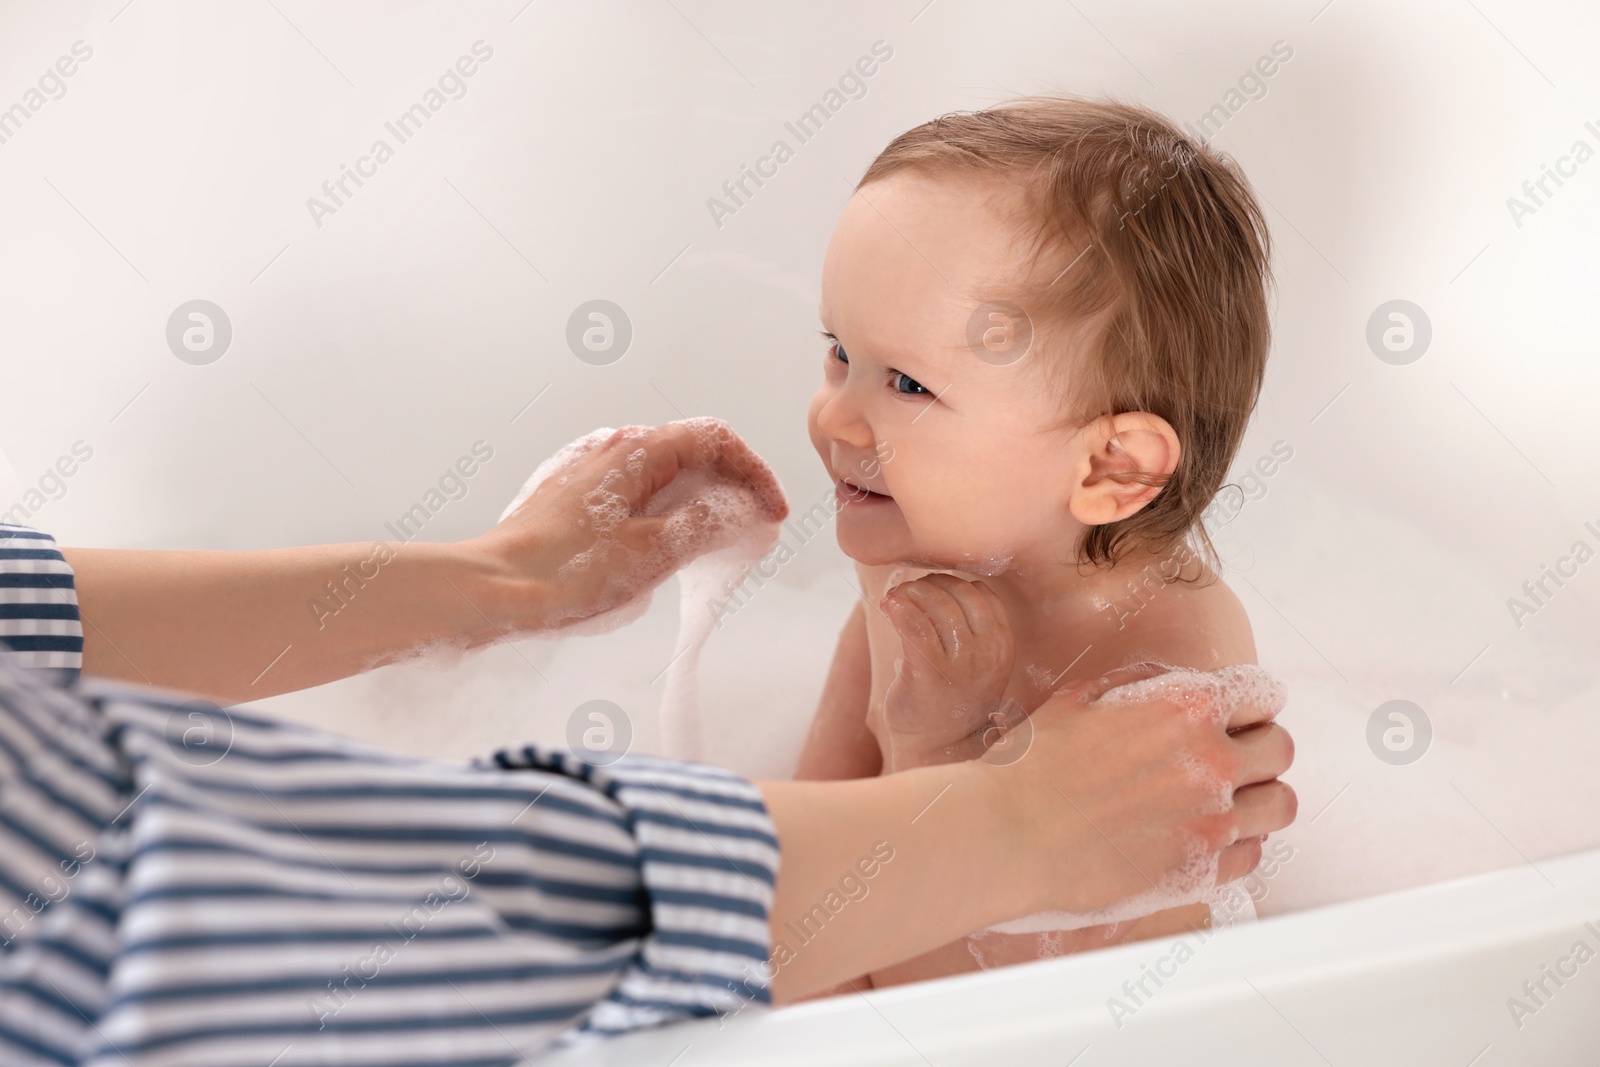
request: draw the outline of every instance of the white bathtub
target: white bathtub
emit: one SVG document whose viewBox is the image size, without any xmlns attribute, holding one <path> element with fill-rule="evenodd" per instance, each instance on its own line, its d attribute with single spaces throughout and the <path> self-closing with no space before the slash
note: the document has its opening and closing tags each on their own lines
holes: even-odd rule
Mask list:
<svg viewBox="0 0 1600 1067">
<path fill-rule="evenodd" d="M 1079 956 L 654 1031 L 593 1048 L 541 1056 L 538 1067 L 579 1064 L 715 1067 L 756 1064 L 1082 1067 L 1106 1064 L 1332 1065 L 1441 1064 L 1461 1067 L 1600 1063 L 1600 849 L 1440 884 L 1287 915 L 1213 934 L 1182 964 L 1160 963 L 1168 977 L 1136 1006 L 1122 987 L 1173 951 L 1173 940 L 1150 941 Z M 1549 995 L 1529 996 L 1522 984 L 1542 980 Z M 1134 1009 L 1113 1021 L 1111 997 Z M 1515 996 L 1529 1009 L 1514 1015 L 1507 1001 Z"/>
<path fill-rule="evenodd" d="M 1082 956 L 648 1034 L 549 1062 L 691 1067 L 736 1064 L 1094 1065 L 1159 1063 L 1162 1054 L 1218 1064 L 1600 1064 L 1600 960 L 1588 963 L 1518 1028 L 1506 1003 L 1581 938 L 1600 951 L 1583 922 L 1600 923 L 1600 848 L 1592 813 L 1600 809 L 1600 784 L 1591 765 L 1600 738 L 1590 657 L 1547 643 L 1525 644 L 1502 664 L 1485 657 L 1437 699 L 1436 738 L 1425 759 L 1405 767 L 1378 761 L 1364 739 L 1368 717 L 1382 697 L 1415 690 L 1404 657 L 1443 658 L 1422 636 L 1392 654 L 1361 656 L 1363 675 L 1354 687 L 1319 675 L 1314 653 L 1267 607 L 1252 613 L 1263 660 L 1291 682 L 1284 720 L 1296 737 L 1297 759 L 1287 778 L 1301 796 L 1300 819 L 1279 836 L 1297 852 L 1268 879 L 1260 924 L 1216 934 L 1118 1028 L 1106 1002 L 1172 949 L 1172 941 L 1149 942 Z M 643 620 L 605 637 L 499 646 L 452 668 L 405 664 L 265 703 L 282 713 L 417 755 L 467 757 L 516 739 L 561 745 L 571 708 L 598 696 L 634 710 L 635 748 L 655 749 L 654 678 L 671 654 L 678 605 L 670 585 Z M 838 549 L 820 539 L 792 569 L 816 564 L 821 579 L 765 588 L 710 642 L 704 678 L 712 761 L 754 777 L 785 777 L 797 752 L 853 588 L 827 573 Z M 790 635 L 782 655 L 773 653 L 772 634 Z M 1341 625 L 1357 633 L 1366 620 L 1350 617 Z M 1413 583 L 1438 592 L 1444 580 Z"/>
<path fill-rule="evenodd" d="M 58 484 L 25 513 L 71 546 L 240 549 L 393 538 L 388 525 L 438 493 L 452 464 L 480 439 L 496 456 L 427 520 L 425 541 L 479 534 L 542 458 L 592 428 L 710 413 L 728 419 L 774 465 L 800 512 L 833 492 L 803 430 L 804 404 L 820 379 L 816 313 L 823 246 L 856 176 L 896 133 L 939 114 L 1034 90 L 1105 91 L 1198 120 L 1279 37 L 1296 55 L 1216 136 L 1266 198 L 1280 286 L 1268 383 L 1234 471 L 1293 448 L 1218 534 L 1229 581 L 1250 614 L 1261 662 L 1288 681 L 1301 818 L 1285 835 L 1302 853 L 1272 884 L 1261 925 L 1215 937 L 1119 1029 L 1105 1003 L 1163 949 L 1149 944 L 639 1037 L 578 1059 L 654 1067 L 762 1063 L 1163 1063 L 1162 1055 L 1231 1063 L 1598 1063 L 1600 962 L 1589 964 L 1518 1030 L 1505 1002 L 1599 919 L 1600 776 L 1599 563 L 1537 598 L 1535 618 L 1509 607 L 1600 520 L 1597 432 L 1600 166 L 1585 169 L 1530 219 L 1505 204 L 1586 129 L 1597 4 L 1134 3 L 638 5 L 462 4 L 218 5 L 116 2 L 0 7 L 0 56 L 20 73 L 1 105 L 80 37 L 96 55 L 5 147 L 0 192 L 14 206 L 0 249 L 0 511 Z M 465 759 L 511 743 L 566 744 L 569 716 L 592 698 L 626 709 L 638 751 L 654 749 L 661 673 L 673 654 L 678 605 L 670 590 L 644 620 L 606 638 L 497 646 L 451 670 L 406 664 L 264 703 L 264 708 L 410 754 Z M 758 778 L 791 771 L 854 593 L 848 560 L 820 534 L 711 641 L 703 674 L 710 760 Z M 308 196 L 480 35 L 497 55 L 447 109 L 332 218 L 308 214 Z M 703 207 L 880 36 L 897 57 L 732 220 Z M 626 308 L 638 337 L 622 362 L 598 367 L 568 349 L 565 326 L 580 303 L 602 295 Z M 233 321 L 232 348 L 204 367 L 169 352 L 162 327 L 183 301 L 214 299 Z M 1419 763 L 1392 767 L 1368 746 L 1368 717 L 1392 699 L 1415 701 L 1433 719 L 1432 747 Z M 1381 360 L 1364 339 L 1370 315 L 1394 297 L 1417 302 L 1432 320 L 1432 349 L 1409 366 Z M 76 439 L 95 451 L 67 485 L 54 472 Z"/>
</svg>

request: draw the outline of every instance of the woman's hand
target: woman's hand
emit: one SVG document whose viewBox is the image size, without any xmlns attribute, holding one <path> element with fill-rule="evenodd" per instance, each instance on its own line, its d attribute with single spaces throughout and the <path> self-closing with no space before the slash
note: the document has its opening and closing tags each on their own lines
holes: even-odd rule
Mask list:
<svg viewBox="0 0 1600 1067">
<path fill-rule="evenodd" d="M 1263 835 L 1289 825 L 1296 813 L 1294 790 L 1277 779 L 1292 763 L 1294 748 L 1288 732 L 1271 720 L 1283 709 L 1281 693 L 1268 704 L 1251 703 L 1254 697 L 1199 688 L 1175 688 L 1136 701 L 1099 703 L 1099 697 L 1114 688 L 1167 672 L 1158 665 L 1145 664 L 1113 670 L 1099 679 L 1061 688 L 1030 715 L 1031 745 L 1014 764 L 970 763 L 996 782 L 1016 808 L 1006 824 L 1018 827 L 1048 811 L 1056 816 L 1031 828 L 1066 835 L 1057 846 L 1044 846 L 1049 855 L 1081 857 L 1058 865 L 1037 888 L 1049 902 L 1038 910 L 1090 914 L 1159 886 L 1197 901 L 1210 886 L 1239 879 L 1259 865 Z M 1218 856 L 1214 879 L 1178 888 L 1178 872 L 1193 874 L 1196 849 Z M 1017 847 L 1041 848 L 1037 837 L 1021 833 Z"/>
<path fill-rule="evenodd" d="M 740 437 L 718 420 L 698 419 L 655 427 L 624 427 L 600 441 L 546 481 L 494 528 L 466 545 L 486 559 L 503 583 L 495 614 L 502 629 L 522 633 L 558 629 L 609 610 L 658 584 L 688 561 L 728 540 L 729 516 L 696 500 L 664 513 L 647 513 L 653 499 L 676 479 L 694 472 L 714 478 L 737 480 L 753 490 L 764 518 L 777 523 L 787 516 L 787 506 L 775 476 Z"/>
<path fill-rule="evenodd" d="M 725 424 L 708 419 L 620 430 L 594 447 L 483 536 L 454 543 L 380 541 L 252 551 L 155 551 L 63 548 L 75 574 L 85 633 L 84 673 L 196 692 L 230 704 L 341 679 L 434 647 L 472 648 L 595 615 L 658 583 L 689 559 L 726 539 L 725 517 L 714 509 L 694 506 L 693 483 L 674 484 L 676 506 L 659 515 L 644 513 L 681 476 L 712 480 L 719 476 L 750 480 L 760 512 L 778 521 L 787 513 L 782 494 L 770 471 Z M 585 503 L 610 501 L 616 522 L 602 529 Z"/>
<path fill-rule="evenodd" d="M 1159 673 L 1159 668 L 1123 668 L 1093 682 L 1064 687 L 1032 714 L 1032 746 L 1012 763 L 997 764 L 974 760 L 843 782 L 768 782 L 761 787 L 784 849 L 771 920 L 778 1001 L 789 1001 L 922 953 L 980 928 L 1042 911 L 1101 912 L 1162 884 L 1195 900 L 1210 888 L 1204 876 L 1215 858 L 1215 884 L 1240 879 L 1260 862 L 1262 836 L 1288 826 L 1296 814 L 1295 792 L 1276 778 L 1289 768 L 1294 749 L 1286 731 L 1269 720 L 1281 709 L 1242 702 L 1201 715 L 1183 693 L 1112 704 L 1095 702 L 1110 688 Z M 832 915 L 815 935 L 797 943 L 791 930 L 815 930 L 819 905 L 863 856 L 893 857 L 874 866 L 868 892 Z"/>
<path fill-rule="evenodd" d="M 1000 597 L 987 584 L 937 572 L 896 586 L 884 596 L 881 606 L 903 641 L 895 676 L 887 688 L 881 712 L 874 708 L 867 721 L 881 746 L 886 773 L 932 763 L 969 759 L 982 754 L 992 736 L 1021 717 L 1020 706 L 1009 715 L 1002 700 L 1013 671 L 1015 648 L 1010 622 Z"/>
</svg>

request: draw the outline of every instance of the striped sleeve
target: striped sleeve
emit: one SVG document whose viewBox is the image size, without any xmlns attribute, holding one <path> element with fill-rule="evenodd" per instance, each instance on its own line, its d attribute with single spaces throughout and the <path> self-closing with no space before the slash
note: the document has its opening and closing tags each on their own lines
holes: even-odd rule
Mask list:
<svg viewBox="0 0 1600 1067">
<path fill-rule="evenodd" d="M 770 1003 L 766 938 L 779 852 L 774 828 L 754 785 L 719 769 L 632 756 L 604 768 L 563 752 L 528 748 L 469 765 L 403 758 L 318 731 L 203 701 L 94 679 L 70 688 L 0 662 L 0 1063 L 8 1067 L 258 1067 L 340 1063 L 344 1067 L 512 1067 L 548 1047 Z"/>
<path fill-rule="evenodd" d="M 648 933 L 618 984 L 566 1038 L 566 1044 L 687 1018 L 733 1013 L 749 1003 L 770 1004 L 769 920 L 779 859 L 778 838 L 759 791 L 751 782 L 716 767 L 634 755 L 604 766 L 591 765 L 565 751 L 526 748 L 516 753 L 502 751 L 494 756 L 497 766 L 559 771 L 585 779 L 621 806 L 640 851 L 642 883 L 649 907 Z"/>
<path fill-rule="evenodd" d="M 82 664 L 83 634 L 72 570 L 50 535 L 27 527 L 0 523 L 0 657 L 20 667 L 58 669 L 69 681 L 76 679 Z"/>
</svg>

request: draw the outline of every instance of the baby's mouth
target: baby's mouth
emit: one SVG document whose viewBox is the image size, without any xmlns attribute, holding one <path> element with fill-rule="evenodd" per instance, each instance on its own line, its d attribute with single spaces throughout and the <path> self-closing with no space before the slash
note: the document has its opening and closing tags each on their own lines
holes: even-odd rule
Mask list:
<svg viewBox="0 0 1600 1067">
<path fill-rule="evenodd" d="M 852 504 L 866 504 L 892 502 L 893 498 L 888 495 L 875 492 L 844 479 L 839 479 L 836 483 L 836 493 L 842 502 Z"/>
</svg>

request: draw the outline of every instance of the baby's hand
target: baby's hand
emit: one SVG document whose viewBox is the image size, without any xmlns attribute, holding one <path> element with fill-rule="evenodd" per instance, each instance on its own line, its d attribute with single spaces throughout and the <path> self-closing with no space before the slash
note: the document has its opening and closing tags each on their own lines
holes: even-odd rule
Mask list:
<svg viewBox="0 0 1600 1067">
<path fill-rule="evenodd" d="M 886 772 L 924 764 L 970 759 L 983 753 L 992 723 L 1000 721 L 1003 696 L 1012 674 L 1015 650 L 1009 619 L 998 595 L 982 581 L 971 582 L 948 574 L 932 574 L 897 586 L 884 596 L 882 607 L 902 639 L 902 654 L 880 713 L 868 721 L 882 748 Z"/>
</svg>

